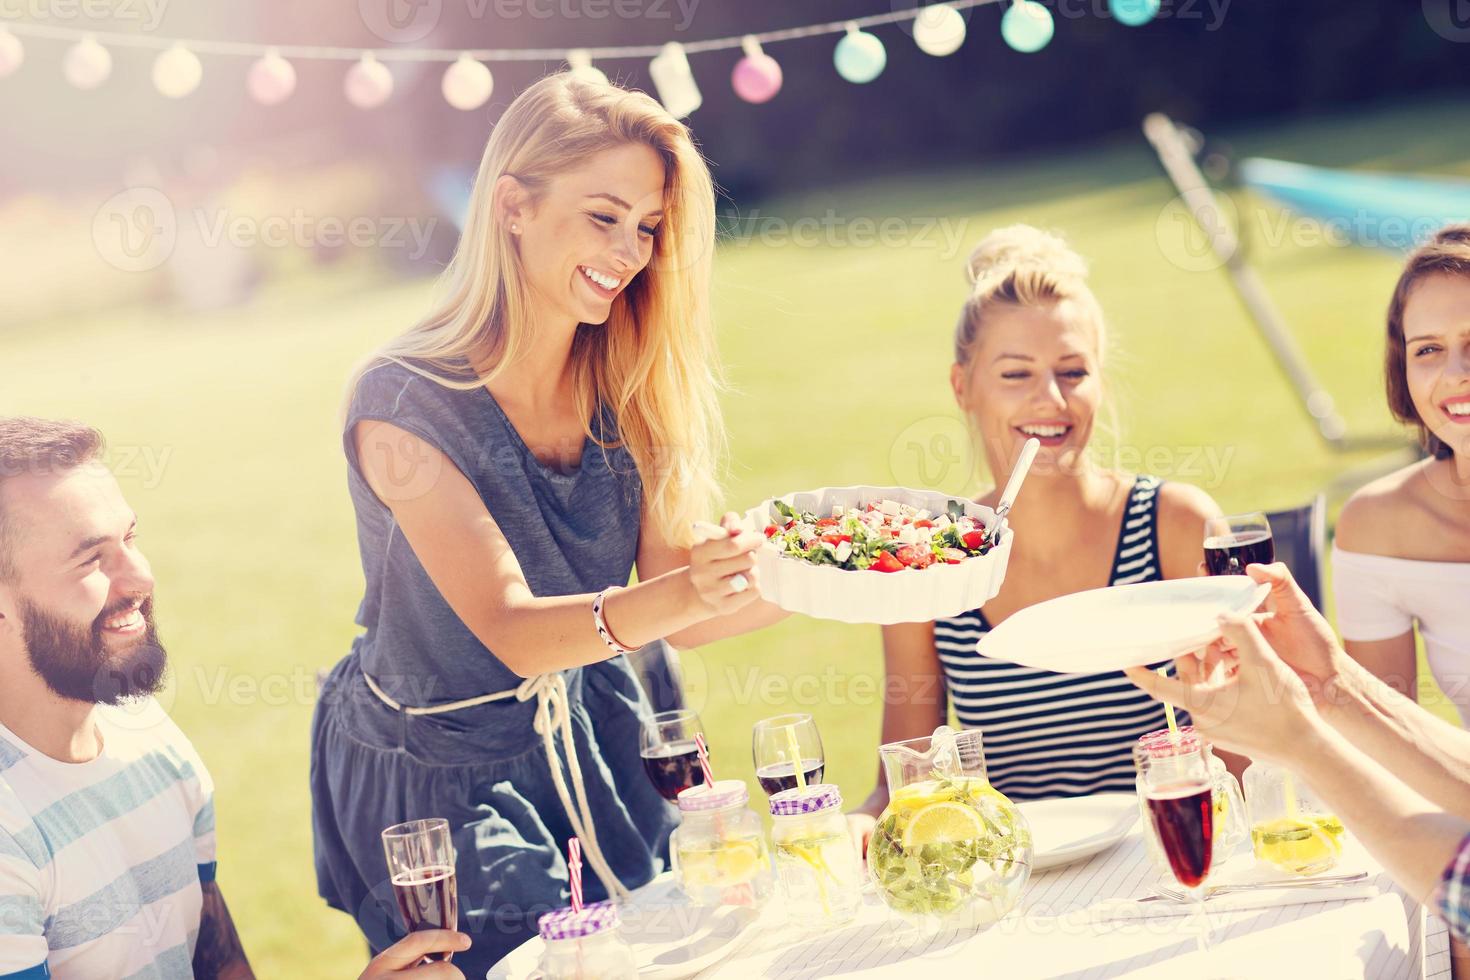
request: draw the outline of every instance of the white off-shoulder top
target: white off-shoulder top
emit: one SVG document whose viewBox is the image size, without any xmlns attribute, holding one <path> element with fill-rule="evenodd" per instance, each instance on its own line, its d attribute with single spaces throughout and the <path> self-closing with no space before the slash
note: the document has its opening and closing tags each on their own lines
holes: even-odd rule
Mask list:
<svg viewBox="0 0 1470 980">
<path fill-rule="evenodd" d="M 1337 624 L 1344 640 L 1368 642 L 1397 637 L 1417 626 L 1424 643 L 1427 662 L 1438 685 L 1458 707 L 1462 721 L 1470 720 L 1470 562 L 1445 562 L 1397 558 L 1343 551 L 1334 545 L 1331 555 Z"/>
</svg>

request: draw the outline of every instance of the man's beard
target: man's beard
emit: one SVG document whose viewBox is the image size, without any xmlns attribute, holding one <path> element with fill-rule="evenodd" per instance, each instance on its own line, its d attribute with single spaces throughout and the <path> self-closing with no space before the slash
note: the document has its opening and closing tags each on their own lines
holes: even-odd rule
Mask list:
<svg viewBox="0 0 1470 980">
<path fill-rule="evenodd" d="M 91 624 L 81 624 L 60 618 L 25 599 L 20 600 L 24 641 L 30 665 L 56 695 L 71 700 L 115 706 L 126 701 L 156 694 L 164 685 L 167 655 L 158 638 L 152 615 L 153 601 L 151 595 L 138 609 L 146 624 L 143 633 L 125 646 L 116 643 L 108 645 L 101 625 L 107 620 L 131 609 L 137 598 L 132 596 L 104 610 Z"/>
</svg>

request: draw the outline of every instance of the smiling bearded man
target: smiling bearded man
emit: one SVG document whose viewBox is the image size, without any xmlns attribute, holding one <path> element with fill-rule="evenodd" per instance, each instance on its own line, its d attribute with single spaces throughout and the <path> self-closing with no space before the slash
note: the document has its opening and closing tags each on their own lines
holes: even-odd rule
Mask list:
<svg viewBox="0 0 1470 980">
<path fill-rule="evenodd" d="M 252 975 L 215 877 L 213 784 L 191 744 L 152 697 L 164 681 L 166 657 L 152 619 L 154 580 L 137 542 L 137 519 L 101 458 L 102 438 L 96 430 L 71 423 L 0 417 L 0 980 L 97 977 L 244 978 Z"/>
</svg>

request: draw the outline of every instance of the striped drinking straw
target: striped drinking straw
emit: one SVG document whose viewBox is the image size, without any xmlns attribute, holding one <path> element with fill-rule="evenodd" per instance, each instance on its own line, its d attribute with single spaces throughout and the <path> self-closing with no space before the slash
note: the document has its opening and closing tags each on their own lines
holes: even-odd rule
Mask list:
<svg viewBox="0 0 1470 980">
<path fill-rule="evenodd" d="M 710 767 L 706 743 L 702 732 L 697 732 L 694 737 L 700 764 L 706 786 L 713 788 L 714 778 Z"/>
<path fill-rule="evenodd" d="M 568 865 L 570 881 L 571 899 L 571 906 L 574 911 L 581 912 L 583 908 L 582 875 L 582 863 L 580 839 L 574 836 L 568 841 Z"/>
</svg>

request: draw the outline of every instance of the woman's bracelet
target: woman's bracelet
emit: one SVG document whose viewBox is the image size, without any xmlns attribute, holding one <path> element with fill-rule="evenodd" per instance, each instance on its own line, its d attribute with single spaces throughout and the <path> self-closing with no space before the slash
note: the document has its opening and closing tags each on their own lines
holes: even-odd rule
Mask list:
<svg viewBox="0 0 1470 980">
<path fill-rule="evenodd" d="M 632 654 L 636 648 L 629 648 L 620 643 L 613 634 L 605 618 L 604 609 L 605 601 L 609 594 L 620 589 L 620 586 L 611 586 L 596 595 L 593 601 L 592 609 L 594 622 L 599 636 L 607 646 L 611 650 L 616 654 Z"/>
</svg>

